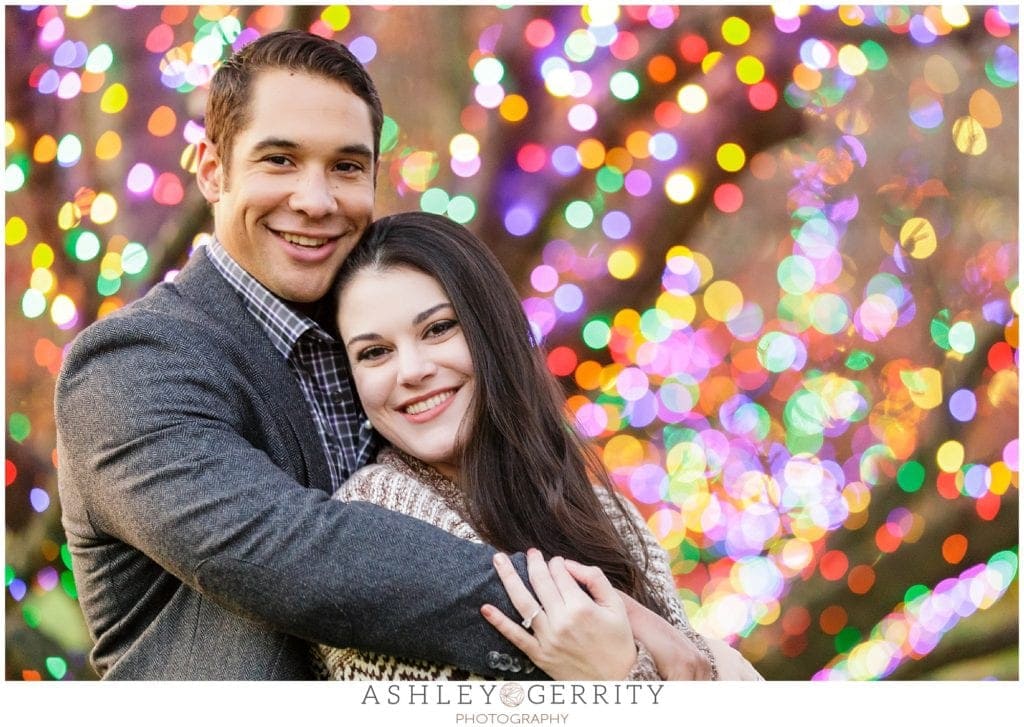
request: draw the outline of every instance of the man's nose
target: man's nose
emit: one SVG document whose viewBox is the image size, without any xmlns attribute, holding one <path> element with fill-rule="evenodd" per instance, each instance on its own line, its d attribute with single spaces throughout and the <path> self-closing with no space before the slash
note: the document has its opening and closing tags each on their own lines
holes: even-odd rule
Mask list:
<svg viewBox="0 0 1024 727">
<path fill-rule="evenodd" d="M 330 181 L 324 173 L 317 171 L 311 171 L 303 176 L 299 186 L 292 194 L 289 201 L 291 209 L 315 218 L 335 213 L 338 209 L 338 202 L 332 189 Z"/>
</svg>

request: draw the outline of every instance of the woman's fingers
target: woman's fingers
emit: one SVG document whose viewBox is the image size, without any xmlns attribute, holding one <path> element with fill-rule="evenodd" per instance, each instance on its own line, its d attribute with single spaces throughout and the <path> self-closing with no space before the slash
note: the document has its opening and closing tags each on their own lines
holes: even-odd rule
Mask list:
<svg viewBox="0 0 1024 727">
<path fill-rule="evenodd" d="M 548 561 L 548 568 L 552 579 L 559 591 L 564 602 L 568 605 L 582 606 L 592 601 L 591 597 L 579 587 L 577 580 L 570 573 L 568 569 L 568 560 L 557 556 Z"/>
<path fill-rule="evenodd" d="M 495 569 L 505 588 L 513 605 L 525 620 L 535 613 L 539 606 L 537 601 L 523 582 L 508 556 L 503 553 L 498 553 L 492 558 Z"/>
<path fill-rule="evenodd" d="M 518 624 L 509 618 L 499 609 L 490 604 L 486 604 L 481 607 L 481 613 L 486 620 L 509 641 L 533 661 L 537 662 L 539 644 L 535 638 Z"/>
<path fill-rule="evenodd" d="M 599 568 L 592 566 L 585 566 L 575 561 L 567 559 L 564 562 L 564 567 L 567 572 L 574 580 L 582 584 L 595 602 L 601 605 L 607 606 L 615 604 L 619 594 L 604 574 Z"/>
<path fill-rule="evenodd" d="M 530 583 L 541 605 L 546 610 L 556 609 L 560 608 L 564 601 L 560 590 L 552 578 L 548 565 L 545 561 L 543 555 L 537 550 L 532 548 L 527 551 L 527 564 Z M 530 617 L 531 613 L 525 613 L 524 618 Z"/>
</svg>

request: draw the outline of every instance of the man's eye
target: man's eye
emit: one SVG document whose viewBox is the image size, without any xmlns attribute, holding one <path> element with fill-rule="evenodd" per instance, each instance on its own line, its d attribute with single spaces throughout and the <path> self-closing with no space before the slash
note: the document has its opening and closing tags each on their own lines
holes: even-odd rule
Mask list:
<svg viewBox="0 0 1024 727">
<path fill-rule="evenodd" d="M 275 165 L 281 166 L 287 164 L 289 161 L 287 157 L 283 155 L 271 155 L 264 158 L 264 161 L 269 163 Z"/>
<path fill-rule="evenodd" d="M 339 162 L 335 167 L 336 170 L 344 173 L 355 173 L 363 171 L 363 165 L 355 162 Z"/>
</svg>

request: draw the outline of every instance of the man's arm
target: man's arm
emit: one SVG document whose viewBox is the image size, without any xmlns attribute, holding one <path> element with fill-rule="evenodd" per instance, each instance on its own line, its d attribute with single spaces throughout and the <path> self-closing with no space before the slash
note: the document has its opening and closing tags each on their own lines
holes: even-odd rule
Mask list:
<svg viewBox="0 0 1024 727">
<path fill-rule="evenodd" d="M 56 402 L 61 489 L 72 488 L 88 513 L 87 537 L 113 537 L 131 545 L 188 585 L 229 610 L 313 642 L 350 646 L 456 665 L 481 674 L 498 674 L 488 663 L 488 652 L 518 653 L 479 616 L 479 606 L 488 601 L 514 613 L 491 563 L 493 548 L 468 543 L 414 519 L 368 505 L 333 502 L 325 492 L 301 486 L 268 452 L 282 451 L 282 433 L 253 426 L 258 406 L 237 400 L 251 392 L 241 367 L 232 366 L 199 326 L 174 328 L 138 317 L 89 329 L 72 348 L 57 385 Z M 516 563 L 525 575 L 525 562 Z"/>
</svg>

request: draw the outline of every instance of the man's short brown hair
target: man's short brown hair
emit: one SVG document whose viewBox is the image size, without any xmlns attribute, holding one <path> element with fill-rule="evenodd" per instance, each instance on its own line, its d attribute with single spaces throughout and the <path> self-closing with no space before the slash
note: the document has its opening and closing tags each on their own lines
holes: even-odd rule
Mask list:
<svg viewBox="0 0 1024 727">
<path fill-rule="evenodd" d="M 284 30 L 268 34 L 247 45 L 223 63 L 212 78 L 205 113 L 205 130 L 207 138 L 216 145 L 225 168 L 229 165 L 234 137 L 251 122 L 250 98 L 253 81 L 261 71 L 275 69 L 298 71 L 336 81 L 345 85 L 369 106 L 374 137 L 374 162 L 379 157 L 383 112 L 378 92 L 372 80 L 361 63 L 343 44 L 300 30 Z M 312 118 L 309 123 L 318 123 Z"/>
</svg>

